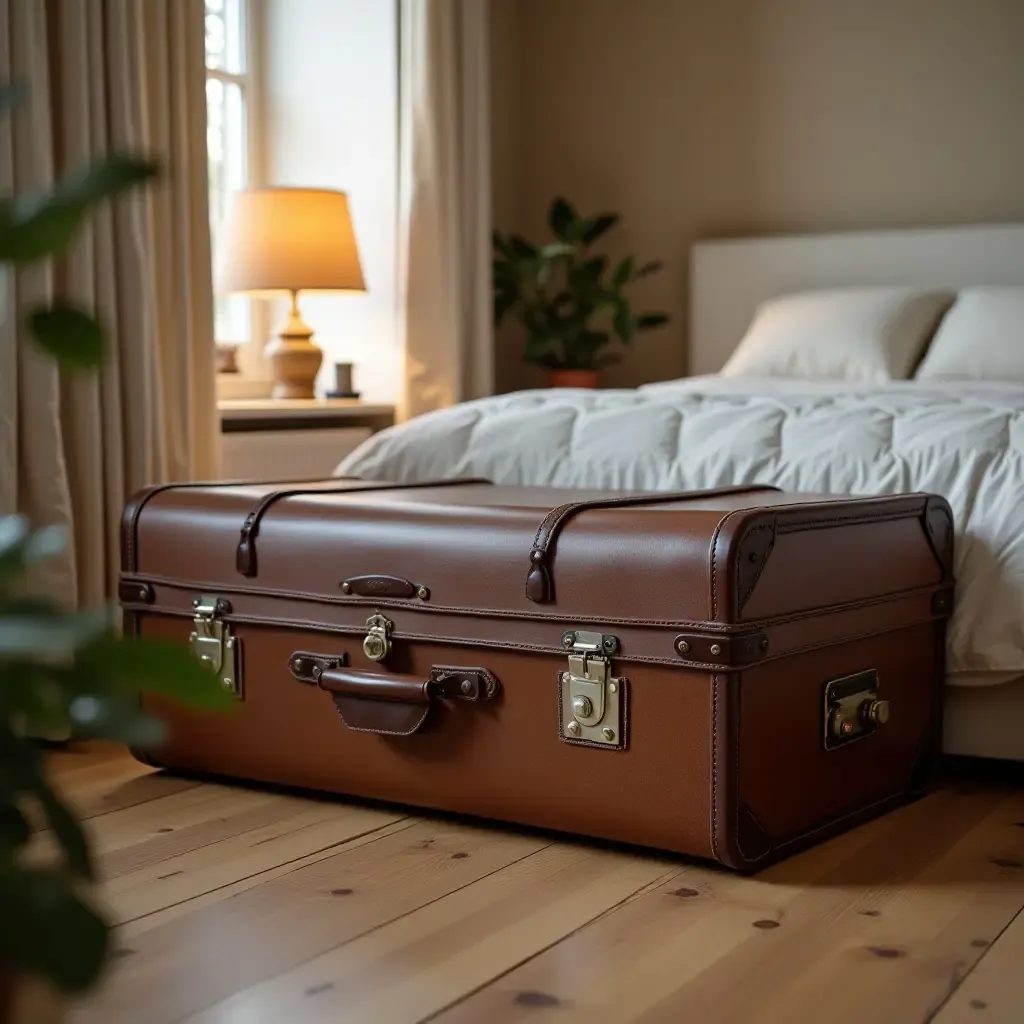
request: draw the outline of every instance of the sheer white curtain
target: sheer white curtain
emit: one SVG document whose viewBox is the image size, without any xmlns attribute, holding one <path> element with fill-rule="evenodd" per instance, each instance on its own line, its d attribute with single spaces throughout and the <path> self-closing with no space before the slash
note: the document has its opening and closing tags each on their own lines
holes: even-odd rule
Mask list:
<svg viewBox="0 0 1024 1024">
<path fill-rule="evenodd" d="M 0 190 L 6 193 L 38 190 L 97 153 L 124 149 L 157 157 L 165 167 L 162 181 L 149 191 L 98 211 L 74 251 L 47 269 L 34 269 L 6 283 L 0 327 L 0 514 L 23 512 L 37 524 L 67 524 L 73 541 L 65 559 L 53 562 L 41 584 L 51 592 L 84 605 L 104 601 L 114 592 L 118 562 L 119 513 L 127 495 L 147 483 L 215 475 L 218 449 L 206 170 L 203 0 L 0 0 L 0 81 L 18 81 L 28 86 L 27 104 L 0 121 Z M 61 372 L 22 338 L 17 312 L 55 294 L 94 308 L 107 326 L 113 349 L 107 364 L 96 376 Z"/>
<path fill-rule="evenodd" d="M 400 298 L 406 364 L 405 415 L 410 416 L 492 393 L 494 385 L 491 273 L 491 206 L 487 0 L 400 0 L 401 61 L 400 222 Z"/>
</svg>

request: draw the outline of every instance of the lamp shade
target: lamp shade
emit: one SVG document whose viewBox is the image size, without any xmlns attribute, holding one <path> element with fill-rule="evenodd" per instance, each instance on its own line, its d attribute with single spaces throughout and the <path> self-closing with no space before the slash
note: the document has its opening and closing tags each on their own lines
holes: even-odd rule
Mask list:
<svg viewBox="0 0 1024 1024">
<path fill-rule="evenodd" d="M 217 292 L 348 291 L 365 291 L 365 285 L 346 194 L 337 190 L 275 187 L 245 190 L 235 194 L 225 226 L 216 269 Z"/>
</svg>

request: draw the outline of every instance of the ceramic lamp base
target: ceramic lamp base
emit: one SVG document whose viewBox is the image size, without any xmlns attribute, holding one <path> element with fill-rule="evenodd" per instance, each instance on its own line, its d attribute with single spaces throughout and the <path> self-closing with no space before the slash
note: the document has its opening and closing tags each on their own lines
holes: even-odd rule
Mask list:
<svg viewBox="0 0 1024 1024">
<path fill-rule="evenodd" d="M 293 296 L 292 309 L 287 321 L 274 340 L 265 347 L 264 354 L 270 366 L 274 383 L 271 395 L 273 399 L 309 399 L 315 397 L 315 381 L 323 359 L 323 353 L 312 341 L 313 332 L 302 320 L 298 311 L 297 298 Z"/>
</svg>

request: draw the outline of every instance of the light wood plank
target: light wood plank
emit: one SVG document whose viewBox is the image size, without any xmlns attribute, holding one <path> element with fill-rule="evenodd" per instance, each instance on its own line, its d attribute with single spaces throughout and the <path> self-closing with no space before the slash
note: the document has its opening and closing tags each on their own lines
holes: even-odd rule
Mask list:
<svg viewBox="0 0 1024 1024">
<path fill-rule="evenodd" d="M 995 934 L 1024 901 L 1024 872 L 999 867 L 991 861 L 1016 857 L 1023 837 L 1011 823 L 1022 815 L 1022 799 L 945 792 L 747 880 L 700 869 L 656 889 L 523 965 L 438 1018 L 446 1023 L 525 1020 L 544 1006 L 559 1010 L 558 1019 L 594 1022 L 694 1020 L 716 1024 L 758 1022 L 922 1022 L 947 994 L 954 975 L 984 952 L 972 941 Z"/>
<path fill-rule="evenodd" d="M 330 856 L 303 865 L 233 896 L 204 906 L 121 940 L 131 952 L 121 957 L 107 987 L 74 1019 L 99 1023 L 136 1021 L 132 1015 L 145 1007 L 147 1024 L 166 1024 L 302 963 L 496 872 L 546 847 L 548 840 L 438 822 L 419 822 L 401 831 L 374 833 L 361 843 L 348 842 Z M 211 846 L 192 868 L 197 874 L 216 869 L 221 857 L 210 858 Z M 245 860 L 246 852 L 238 851 L 226 858 L 229 867 Z M 346 808 L 327 805 L 337 818 Z"/>
<path fill-rule="evenodd" d="M 934 1018 L 933 1024 L 1020 1024 L 1024 1017 L 1024 915 L 1022 911 L 1010 924 L 973 970 L 966 977 Z"/>
<path fill-rule="evenodd" d="M 115 921 L 123 923 L 281 865 L 301 858 L 400 820 L 402 814 L 334 803 L 310 803 L 307 807 L 287 816 L 274 815 L 275 820 L 254 828 L 249 820 L 238 822 L 238 833 L 221 838 L 216 823 L 210 828 L 212 841 L 202 843 L 182 854 L 145 863 L 105 880 L 103 893 Z"/>
<path fill-rule="evenodd" d="M 363 1020 L 397 1022 L 421 1020 L 535 952 L 551 944 L 658 880 L 679 871 L 675 862 L 604 851 L 566 843 L 554 845 L 354 941 L 334 949 L 296 969 L 246 991 L 188 1019 L 193 1024 L 226 1024 L 240 1020 L 250 1022 Z"/>
</svg>

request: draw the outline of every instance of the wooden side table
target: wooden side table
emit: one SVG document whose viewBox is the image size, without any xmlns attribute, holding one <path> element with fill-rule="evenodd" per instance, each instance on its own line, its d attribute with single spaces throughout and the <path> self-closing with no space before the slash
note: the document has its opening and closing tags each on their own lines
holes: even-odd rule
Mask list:
<svg viewBox="0 0 1024 1024">
<path fill-rule="evenodd" d="M 221 420 L 221 475 L 224 480 L 259 479 L 286 481 L 329 477 L 339 462 L 373 433 L 394 424 L 395 410 L 391 405 L 372 405 L 349 399 L 250 400 L 219 401 Z"/>
</svg>

